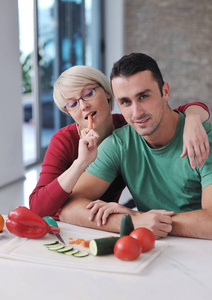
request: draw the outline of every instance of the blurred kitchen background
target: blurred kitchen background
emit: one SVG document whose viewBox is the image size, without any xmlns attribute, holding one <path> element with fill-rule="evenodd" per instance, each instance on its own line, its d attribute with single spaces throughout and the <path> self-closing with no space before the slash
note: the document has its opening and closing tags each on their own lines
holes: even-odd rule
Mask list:
<svg viewBox="0 0 212 300">
<path fill-rule="evenodd" d="M 212 2 L 208 0 L 178 0 L 50 0 L 0 0 L 0 101 L 1 105 L 0 116 L 0 213 L 5 214 L 18 205 L 28 205 L 28 197 L 37 182 L 43 158 L 51 137 L 57 130 L 73 121 L 72 119 L 59 111 L 54 104 L 52 96 L 53 84 L 62 71 L 76 64 L 90 65 L 103 71 L 108 78 L 113 64 L 117 60 L 123 55 L 133 52 L 143 52 L 155 58 L 161 69 L 165 80 L 169 82 L 171 87 L 171 93 L 170 106 L 174 108 L 182 104 L 193 101 L 203 101 L 212 112 L 212 32 Z M 123 196 L 123 201 L 128 200 L 130 196 L 126 190 Z M 120 112 L 116 106 L 113 112 Z"/>
</svg>

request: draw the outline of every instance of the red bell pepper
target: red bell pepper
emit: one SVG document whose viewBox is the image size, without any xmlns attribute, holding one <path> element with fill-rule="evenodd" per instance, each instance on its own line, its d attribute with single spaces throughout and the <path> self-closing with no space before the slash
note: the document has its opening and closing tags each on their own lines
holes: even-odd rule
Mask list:
<svg viewBox="0 0 212 300">
<path fill-rule="evenodd" d="M 11 233 L 20 237 L 28 238 L 33 239 L 40 238 L 44 236 L 51 231 L 50 227 L 45 220 L 44 220 L 39 216 L 32 211 L 28 209 L 29 208 L 23 206 L 19 206 L 8 214 L 8 218 L 6 222 L 6 226 L 7 228 Z"/>
</svg>

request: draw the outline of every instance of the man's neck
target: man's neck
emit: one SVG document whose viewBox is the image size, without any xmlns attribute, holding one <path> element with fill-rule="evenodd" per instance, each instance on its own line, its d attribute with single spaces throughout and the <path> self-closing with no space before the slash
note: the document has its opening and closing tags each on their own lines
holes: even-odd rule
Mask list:
<svg viewBox="0 0 212 300">
<path fill-rule="evenodd" d="M 149 135 L 143 136 L 143 137 L 150 147 L 154 149 L 157 149 L 165 147 L 173 138 L 176 132 L 176 131 L 178 124 L 179 118 L 179 114 L 170 109 L 167 110 L 165 119 L 164 117 L 161 123 L 155 132 L 148 136 Z"/>
</svg>

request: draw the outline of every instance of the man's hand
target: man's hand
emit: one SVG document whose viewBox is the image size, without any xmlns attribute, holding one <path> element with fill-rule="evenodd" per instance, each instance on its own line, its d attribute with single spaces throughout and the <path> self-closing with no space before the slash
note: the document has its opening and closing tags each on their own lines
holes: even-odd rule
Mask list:
<svg viewBox="0 0 212 300">
<path fill-rule="evenodd" d="M 155 234 L 156 240 L 162 237 L 166 237 L 172 229 L 172 217 L 175 213 L 173 211 L 159 210 L 151 210 L 145 213 L 132 210 L 121 205 L 117 203 L 113 202 L 108 203 L 100 200 L 96 200 L 89 203 L 86 208 L 91 210 L 89 216 L 89 221 L 95 220 L 98 226 L 104 225 L 108 222 L 108 217 L 112 214 L 125 214 L 127 213 L 131 215 L 135 228 L 141 227 L 145 227 L 151 230 Z"/>
<path fill-rule="evenodd" d="M 105 202 L 101 200 L 97 200 L 89 203 L 86 207 L 87 209 L 91 209 L 90 210 L 89 220 L 92 221 L 96 216 L 96 221 L 98 226 L 105 225 L 110 214 L 120 213 L 124 214 L 129 213 L 127 214 L 131 214 L 132 210 L 121 205 L 115 202 Z"/>
<path fill-rule="evenodd" d="M 133 223 L 135 227 L 136 228 L 141 227 L 145 227 L 151 230 L 154 234 L 157 240 L 158 239 L 164 237 L 166 237 L 172 229 L 172 217 L 175 213 L 173 211 L 159 210 L 151 210 L 149 211 L 144 213 L 140 212 L 136 212 L 136 214 L 134 217 L 132 216 Z"/>
</svg>

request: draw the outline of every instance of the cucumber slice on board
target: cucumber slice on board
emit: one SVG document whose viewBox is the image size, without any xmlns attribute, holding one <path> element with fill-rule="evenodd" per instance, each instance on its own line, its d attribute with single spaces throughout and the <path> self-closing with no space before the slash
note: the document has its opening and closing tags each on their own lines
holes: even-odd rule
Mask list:
<svg viewBox="0 0 212 300">
<path fill-rule="evenodd" d="M 63 253 L 73 250 L 73 247 L 69 246 L 71 247 L 65 247 L 58 250 L 56 251 L 59 253 Z"/>
<path fill-rule="evenodd" d="M 65 255 L 69 255 L 70 256 L 75 254 L 79 252 L 79 250 L 78 249 L 74 249 L 66 252 L 64 252 Z"/>
<path fill-rule="evenodd" d="M 75 257 L 85 257 L 89 255 L 89 253 L 85 251 L 79 251 L 75 254 L 72 255 Z"/>
<path fill-rule="evenodd" d="M 47 248 L 49 249 L 47 250 L 56 251 L 65 247 L 65 246 L 59 243 L 58 244 Z"/>
<path fill-rule="evenodd" d="M 53 242 L 49 243 L 43 245 L 47 247 L 47 248 L 53 246 L 60 243 L 58 242 L 60 241 L 54 241 L 56 242 Z"/>
</svg>

